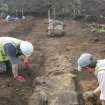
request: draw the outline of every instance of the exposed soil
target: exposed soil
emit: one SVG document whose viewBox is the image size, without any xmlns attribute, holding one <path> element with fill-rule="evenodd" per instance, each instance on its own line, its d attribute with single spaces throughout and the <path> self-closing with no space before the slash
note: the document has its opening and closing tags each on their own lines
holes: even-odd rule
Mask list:
<svg viewBox="0 0 105 105">
<path fill-rule="evenodd" d="M 31 73 L 30 77 L 27 77 L 27 81 L 24 83 L 20 83 L 15 81 L 11 75 L 5 74 L 0 75 L 0 105 L 27 105 L 28 104 L 28 100 L 30 96 L 32 93 L 32 88 L 33 79 L 41 75 L 55 73 L 54 75 L 60 75 L 62 72 L 57 71 L 57 67 L 56 62 L 58 57 L 61 61 L 62 61 L 62 56 L 66 59 L 70 60 L 70 63 L 72 63 L 72 67 L 76 70 L 76 60 L 79 55 L 84 52 L 88 52 L 93 54 L 99 59 L 103 59 L 105 56 L 105 46 L 104 35 L 100 37 L 96 33 L 92 33 L 85 23 L 74 21 L 65 21 L 65 29 L 66 33 L 64 37 L 60 37 L 60 38 L 57 37 L 51 38 L 47 36 L 47 25 L 48 27 L 47 19 L 43 18 L 27 17 L 27 19 L 26 20 L 22 20 L 15 22 L 8 22 L 8 23 L 2 20 L 0 20 L 1 24 L 0 25 L 0 36 L 9 36 L 31 41 L 33 43 L 34 47 L 34 52 L 30 60 L 32 62 L 32 66 Z M 97 84 L 97 82 L 96 78 L 90 75 L 91 78 L 87 78 L 89 75 L 85 74 L 79 74 L 78 76 L 79 78 L 79 82 L 81 86 L 81 89 L 84 91 L 96 88 Z M 15 100 L 17 100 L 14 104 L 13 103 L 13 95 L 9 95 L 11 94 L 15 94 Z M 63 64 L 64 62 L 60 62 L 63 69 Z M 20 103 L 17 101 L 20 100 Z"/>
</svg>

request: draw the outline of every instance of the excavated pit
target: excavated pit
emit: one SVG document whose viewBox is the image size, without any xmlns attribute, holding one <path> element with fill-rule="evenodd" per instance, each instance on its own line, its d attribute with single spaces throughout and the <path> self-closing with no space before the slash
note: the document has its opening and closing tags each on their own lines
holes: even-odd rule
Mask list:
<svg viewBox="0 0 105 105">
<path fill-rule="evenodd" d="M 26 72 L 21 70 L 23 68 L 20 68 L 20 72 L 22 72 L 26 77 L 27 82 L 23 83 L 20 83 L 15 81 L 10 74 L 6 74 L 0 75 L 0 94 L 0 105 L 6 105 L 7 103 L 11 103 L 7 105 L 86 105 L 96 105 L 94 104 L 90 104 L 85 100 L 84 100 L 82 96 L 82 92 L 87 91 L 85 90 L 93 89 L 97 86 L 97 82 L 96 79 L 91 76 L 90 76 L 93 81 L 93 83 L 89 78 L 88 80 L 89 75 L 85 74 L 78 74 L 74 72 L 76 68 L 76 61 L 78 56 L 83 52 L 90 52 L 94 54 L 99 57 L 99 58 L 104 57 L 104 52 L 105 42 L 95 41 L 94 35 L 93 34 L 84 23 L 82 23 L 75 21 L 65 21 L 65 28 L 66 34 L 64 37 L 58 38 L 54 37 L 54 38 L 47 37 L 48 20 L 44 18 L 38 17 L 32 17 L 28 16 L 26 20 L 22 20 L 15 22 L 10 22 L 8 23 L 4 21 L 3 20 L 2 25 L 0 25 L 1 29 L 5 29 L 4 30 L 0 30 L 0 36 L 10 36 L 23 39 L 28 40 L 33 43 L 34 47 L 34 52 L 31 58 L 30 59 L 31 64 L 32 62 L 32 67 L 30 71 L 30 75 L 26 76 Z M 91 83 L 90 87 L 86 86 L 90 83 Z M 7 91 L 9 92 L 4 92 Z M 14 101 L 13 99 L 14 96 Z"/>
</svg>

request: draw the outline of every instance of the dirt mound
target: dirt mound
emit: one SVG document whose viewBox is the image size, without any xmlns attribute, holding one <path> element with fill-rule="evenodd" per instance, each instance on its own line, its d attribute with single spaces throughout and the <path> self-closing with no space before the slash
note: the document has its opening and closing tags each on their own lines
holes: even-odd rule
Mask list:
<svg viewBox="0 0 105 105">
<path fill-rule="evenodd" d="M 29 100 L 29 105 L 34 105 L 34 103 L 38 103 L 35 105 L 44 105 L 42 104 L 47 105 L 66 105 L 70 104 L 77 105 L 79 104 L 78 101 L 77 95 L 75 91 L 75 86 L 73 80 L 73 75 L 71 74 L 65 74 L 63 75 L 56 76 L 46 77 L 39 77 L 34 80 L 34 82 L 33 86 L 35 87 L 32 95 Z M 70 95 L 70 99 L 69 97 Z"/>
</svg>

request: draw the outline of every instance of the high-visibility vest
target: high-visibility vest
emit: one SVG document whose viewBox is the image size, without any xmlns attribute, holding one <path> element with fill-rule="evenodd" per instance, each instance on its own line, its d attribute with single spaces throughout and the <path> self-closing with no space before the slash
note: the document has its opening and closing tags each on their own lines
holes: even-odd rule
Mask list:
<svg viewBox="0 0 105 105">
<path fill-rule="evenodd" d="M 22 40 L 16 39 L 17 38 L 7 37 L 0 37 L 0 62 L 6 61 L 9 60 L 5 53 L 4 49 L 4 45 L 8 43 L 10 43 L 15 46 L 16 50 L 17 50 L 17 46 L 20 45 L 20 44 Z M 17 52 L 19 51 L 15 51 Z"/>
<path fill-rule="evenodd" d="M 97 60 L 97 64 L 95 70 L 95 75 L 97 75 L 99 71 L 103 71 L 104 70 L 105 72 L 105 59 L 101 59 L 103 60 Z"/>
</svg>

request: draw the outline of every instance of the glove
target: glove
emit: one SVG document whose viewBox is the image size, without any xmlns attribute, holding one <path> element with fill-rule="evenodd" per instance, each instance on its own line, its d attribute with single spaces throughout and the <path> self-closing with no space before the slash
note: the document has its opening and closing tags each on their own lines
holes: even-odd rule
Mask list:
<svg viewBox="0 0 105 105">
<path fill-rule="evenodd" d="M 87 91 L 83 93 L 83 97 L 86 99 L 90 98 L 94 98 L 95 96 L 94 92 L 92 91 Z"/>
<path fill-rule="evenodd" d="M 19 76 L 16 76 L 15 80 L 23 82 L 21 81 L 25 81 L 25 78 L 21 75 L 17 75 Z"/>
<path fill-rule="evenodd" d="M 31 64 L 27 62 L 24 62 L 24 69 L 28 70 L 29 69 L 31 68 Z"/>
</svg>

